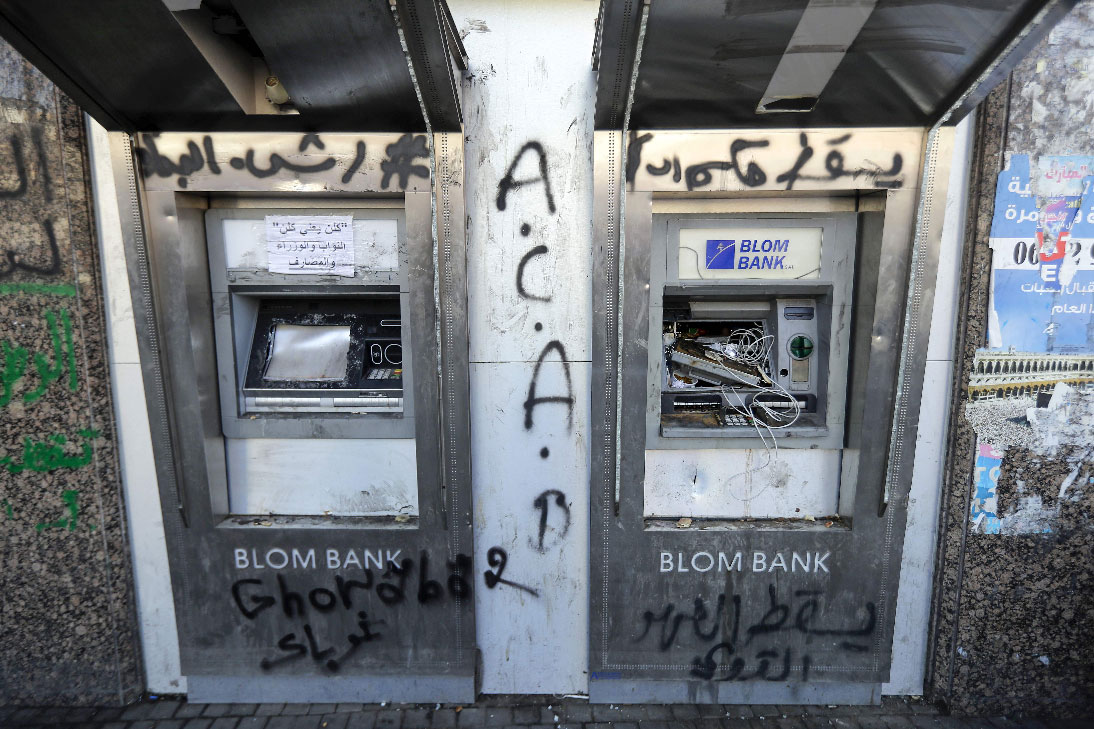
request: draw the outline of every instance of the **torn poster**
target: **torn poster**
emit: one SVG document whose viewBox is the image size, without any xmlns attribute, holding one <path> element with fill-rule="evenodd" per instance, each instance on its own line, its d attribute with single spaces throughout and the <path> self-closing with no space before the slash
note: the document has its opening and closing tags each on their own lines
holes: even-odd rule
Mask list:
<svg viewBox="0 0 1094 729">
<path fill-rule="evenodd" d="M 1054 157 L 1039 161 L 1037 189 L 1050 194 L 1042 195 L 1031 189 L 1029 156 L 1012 155 L 1009 167 L 999 174 L 990 237 L 993 259 L 988 345 L 990 349 L 1010 349 L 1020 352 L 1068 354 L 1094 351 L 1094 186 L 1094 175 L 1077 180 L 1074 175 L 1091 172 L 1092 157 Z"/>
<path fill-rule="evenodd" d="M 352 216 L 266 216 L 265 221 L 268 262 L 268 270 L 273 273 L 296 274 L 322 274 L 353 277 L 355 261 Z"/>
<path fill-rule="evenodd" d="M 1000 529 L 996 491 L 1003 457 L 1006 452 L 990 444 L 978 442 L 974 486 L 970 517 L 974 530 L 987 534 L 998 534 Z"/>
</svg>

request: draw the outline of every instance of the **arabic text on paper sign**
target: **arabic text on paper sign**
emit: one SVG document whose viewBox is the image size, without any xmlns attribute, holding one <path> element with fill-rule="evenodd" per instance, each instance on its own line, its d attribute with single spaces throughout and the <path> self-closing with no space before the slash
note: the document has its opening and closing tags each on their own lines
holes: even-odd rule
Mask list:
<svg viewBox="0 0 1094 729">
<path fill-rule="evenodd" d="M 322 274 L 354 277 L 354 249 L 352 216 L 266 216 L 265 220 L 268 261 L 268 270 L 273 273 L 294 274 Z"/>
</svg>

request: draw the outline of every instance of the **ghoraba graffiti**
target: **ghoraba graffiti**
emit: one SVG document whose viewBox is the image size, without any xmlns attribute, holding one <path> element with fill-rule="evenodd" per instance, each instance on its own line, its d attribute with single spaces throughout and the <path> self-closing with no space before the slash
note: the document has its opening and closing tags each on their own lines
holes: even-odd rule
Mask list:
<svg viewBox="0 0 1094 729">
<path fill-rule="evenodd" d="M 787 155 L 785 149 L 774 150 L 773 136 L 760 134 L 734 138 L 729 141 L 725 155 L 702 159 L 682 161 L 678 152 L 670 156 L 650 155 L 645 149 L 655 138 L 655 134 L 631 132 L 627 151 L 626 177 L 628 183 L 633 185 L 640 170 L 656 178 L 670 176 L 673 183 L 683 182 L 688 191 L 708 188 L 715 180 L 714 173 L 733 173 L 739 186 L 745 188 L 771 187 L 772 180 L 779 189 L 792 190 L 800 180 L 835 184 L 843 180 L 856 181 L 856 188 L 864 181 L 877 188 L 900 188 L 903 184 L 904 157 L 900 151 L 892 151 L 884 161 L 861 160 L 849 165 L 846 157 L 855 146 L 854 133 L 835 135 L 799 132 L 796 155 Z"/>
<path fill-rule="evenodd" d="M 233 170 L 255 180 L 269 178 L 285 172 L 297 178 L 319 177 L 328 182 L 328 172 L 343 186 L 349 186 L 362 169 L 379 170 L 382 174 L 379 184 L 380 189 L 406 189 L 413 177 L 429 179 L 429 166 L 418 161 L 430 158 L 425 135 L 403 134 L 390 144 L 382 145 L 385 154 L 369 160 L 370 148 L 363 139 L 347 139 L 347 135 L 330 135 L 325 139 L 315 132 L 300 135 L 258 135 L 250 146 L 240 147 L 239 140 L 248 136 L 223 140 L 219 143 L 236 152 L 227 156 L 227 170 L 222 167 L 223 156 L 217 155 L 218 135 L 207 134 L 198 139 L 172 134 L 142 134 L 137 152 L 142 176 L 146 179 L 168 179 L 174 177 L 179 188 L 188 188 L 191 177 L 200 173 L 212 176 L 228 175 Z M 379 140 L 392 135 L 377 135 Z"/>
<path fill-rule="evenodd" d="M 326 550 L 326 567 L 340 570 L 317 582 L 298 570 L 315 570 L 319 564 L 315 548 L 306 550 L 272 548 L 263 557 L 258 550 L 235 549 L 234 562 L 237 569 L 276 568 L 267 575 L 245 577 L 232 582 L 229 596 L 237 612 L 250 623 L 271 622 L 275 633 L 283 632 L 259 663 L 263 671 L 306 658 L 333 674 L 370 642 L 383 640 L 385 626 L 393 627 L 407 610 L 431 609 L 457 598 L 463 600 L 473 597 L 474 573 L 471 557 L 459 553 L 454 559 L 434 560 L 426 549 L 420 551 L 416 560 L 410 557 L 399 558 L 399 552 L 362 551 L 363 560 L 353 551 Z M 501 584 L 539 597 L 537 590 L 502 577 L 509 560 L 505 550 L 496 546 L 488 550 L 489 569 L 483 572 L 483 582 L 491 591 Z M 348 618 L 354 626 L 350 633 L 337 629 Z M 76 512 L 69 514 L 74 526 Z"/>
<path fill-rule="evenodd" d="M 761 614 L 749 614 L 739 594 L 719 594 L 710 606 L 703 597 L 696 597 L 690 607 L 680 609 L 670 603 L 657 610 L 645 610 L 640 617 L 641 632 L 635 639 L 636 643 L 655 639 L 659 651 L 666 652 L 676 647 L 694 644 L 701 653 L 693 658 L 691 675 L 713 681 L 786 681 L 796 669 L 802 681 L 808 681 L 814 652 L 862 654 L 871 649 L 867 640 L 877 628 L 877 612 L 874 603 L 868 602 L 838 623 L 827 622 L 823 590 L 796 589 L 787 597 L 781 597 L 775 585 L 768 586 L 768 602 Z M 808 651 L 795 649 L 791 644 L 808 646 Z"/>
<path fill-rule="evenodd" d="M 49 276 L 58 274 L 61 269 L 61 256 L 54 224 L 54 209 L 53 178 L 50 172 L 43 130 L 39 124 L 26 125 L 9 125 L 10 133 L 0 145 L 0 220 L 5 224 L 2 232 L 6 240 L 0 241 L 0 279 L 8 278 L 17 272 Z M 20 220 L 29 221 L 21 225 Z"/>
</svg>

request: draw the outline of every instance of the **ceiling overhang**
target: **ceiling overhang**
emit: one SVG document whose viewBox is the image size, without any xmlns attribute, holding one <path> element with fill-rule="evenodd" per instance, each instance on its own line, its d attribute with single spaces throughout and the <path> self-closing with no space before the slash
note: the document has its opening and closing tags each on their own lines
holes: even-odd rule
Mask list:
<svg viewBox="0 0 1094 729">
<path fill-rule="evenodd" d="M 595 128 L 674 129 L 869 127 L 929 127 L 941 121 L 955 123 L 977 105 L 1076 2 L 1068 0 L 602 0 L 592 60 L 597 76 Z"/>
<path fill-rule="evenodd" d="M 131 131 L 425 131 L 427 114 L 434 131 L 453 131 L 462 127 L 458 75 L 466 66 L 466 55 L 444 0 L 101 0 L 0 0 L 0 34 L 107 129 Z M 264 85 L 273 76 L 289 96 L 287 103 L 272 103 Z"/>
</svg>

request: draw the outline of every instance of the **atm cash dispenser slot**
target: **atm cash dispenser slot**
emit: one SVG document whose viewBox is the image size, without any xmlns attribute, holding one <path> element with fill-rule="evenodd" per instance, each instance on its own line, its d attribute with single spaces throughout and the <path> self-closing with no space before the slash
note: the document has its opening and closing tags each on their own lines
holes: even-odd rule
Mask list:
<svg viewBox="0 0 1094 729">
<path fill-rule="evenodd" d="M 249 413 L 384 413 L 401 414 L 403 410 L 403 365 L 400 305 L 398 293 L 350 299 L 270 297 L 259 300 L 254 331 L 248 355 L 243 390 L 245 410 Z"/>
<path fill-rule="evenodd" d="M 661 403 L 661 423 L 663 436 L 695 437 L 695 429 L 720 429 L 723 435 L 755 435 L 757 427 L 772 429 L 824 425 L 823 402 L 817 398 L 822 353 L 817 330 L 825 310 L 823 297 L 752 297 L 744 299 L 715 298 L 709 295 L 696 296 L 667 287 L 663 301 L 662 342 L 664 355 Z"/>
</svg>

